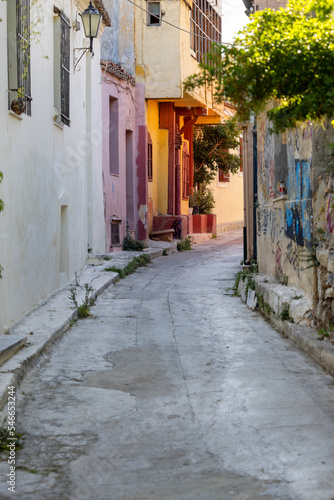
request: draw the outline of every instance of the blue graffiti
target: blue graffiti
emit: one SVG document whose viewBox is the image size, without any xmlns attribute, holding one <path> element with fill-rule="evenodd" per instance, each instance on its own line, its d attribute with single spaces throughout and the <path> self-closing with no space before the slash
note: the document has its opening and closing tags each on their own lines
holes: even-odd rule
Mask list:
<svg viewBox="0 0 334 500">
<path fill-rule="evenodd" d="M 308 245 L 311 241 L 312 235 L 312 226 L 311 222 L 312 216 L 312 210 L 311 173 L 310 162 L 297 160 L 296 159 L 294 169 L 290 170 L 287 182 L 287 190 L 289 201 L 286 202 L 286 235 L 295 241 L 300 246 Z"/>
</svg>

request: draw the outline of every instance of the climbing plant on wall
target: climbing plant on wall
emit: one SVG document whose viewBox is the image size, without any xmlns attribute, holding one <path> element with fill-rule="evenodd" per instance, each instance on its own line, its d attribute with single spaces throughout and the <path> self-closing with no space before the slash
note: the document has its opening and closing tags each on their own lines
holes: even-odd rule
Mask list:
<svg viewBox="0 0 334 500">
<path fill-rule="evenodd" d="M 268 112 L 275 133 L 293 127 L 306 120 L 320 120 L 324 117 L 332 117 L 334 110 L 334 27 L 332 15 L 334 0 L 290 0 L 287 7 L 276 11 L 269 9 L 251 15 L 249 24 L 239 33 L 232 46 L 214 45 L 212 51 L 200 65 L 200 73 L 191 77 L 185 82 L 187 90 L 210 82 L 214 85 L 215 98 L 219 101 L 228 100 L 236 105 L 240 120 L 247 120 L 252 112 L 257 113 L 263 111 L 268 103 L 274 101 L 274 105 Z"/>
</svg>

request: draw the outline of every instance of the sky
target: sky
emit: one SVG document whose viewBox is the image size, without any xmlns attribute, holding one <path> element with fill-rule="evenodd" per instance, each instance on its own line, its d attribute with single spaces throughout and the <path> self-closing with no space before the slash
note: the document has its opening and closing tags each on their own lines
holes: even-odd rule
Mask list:
<svg viewBox="0 0 334 500">
<path fill-rule="evenodd" d="M 242 29 L 247 23 L 249 19 L 245 13 L 245 6 L 242 0 L 222 0 L 222 12 L 223 16 L 222 21 L 222 42 L 232 42 L 236 32 Z"/>
</svg>

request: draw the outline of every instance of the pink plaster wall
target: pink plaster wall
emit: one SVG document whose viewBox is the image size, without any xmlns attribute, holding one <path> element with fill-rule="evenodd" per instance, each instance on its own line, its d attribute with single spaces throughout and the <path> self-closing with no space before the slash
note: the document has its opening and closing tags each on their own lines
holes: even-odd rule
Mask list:
<svg viewBox="0 0 334 500">
<path fill-rule="evenodd" d="M 144 240 L 148 238 L 148 183 L 147 160 L 147 129 L 145 121 L 145 86 L 139 83 L 136 87 L 136 104 L 138 132 L 138 138 L 136 152 L 137 185 L 137 198 L 138 220 L 138 229 L 137 236 L 139 240 Z"/>
<path fill-rule="evenodd" d="M 103 147 L 103 178 L 104 208 L 106 231 L 106 252 L 111 251 L 111 234 L 110 221 L 113 216 L 121 219 L 120 230 L 120 243 L 126 235 L 126 219 L 129 218 L 130 231 L 137 231 L 137 204 L 136 200 L 137 194 L 136 151 L 137 147 L 136 110 L 135 102 L 136 88 L 130 83 L 102 70 L 102 103 L 103 125 L 102 135 Z M 114 173 L 110 173 L 110 162 L 112 162 Z M 118 170 L 114 167 L 118 161 Z M 109 106 L 112 101 L 113 105 Z"/>
</svg>

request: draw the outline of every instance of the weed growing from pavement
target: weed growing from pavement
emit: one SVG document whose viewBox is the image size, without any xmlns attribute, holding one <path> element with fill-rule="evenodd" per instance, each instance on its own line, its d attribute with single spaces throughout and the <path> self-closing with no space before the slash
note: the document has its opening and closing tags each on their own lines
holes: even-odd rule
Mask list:
<svg viewBox="0 0 334 500">
<path fill-rule="evenodd" d="M 120 278 L 124 278 L 130 274 L 131 274 L 136 271 L 139 267 L 141 267 L 145 266 L 151 262 L 151 259 L 149 255 L 145 254 L 144 254 L 137 257 L 135 257 L 128 263 L 126 267 L 122 268 L 119 268 L 115 266 L 110 266 L 112 267 L 105 268 L 105 271 L 114 272 L 118 273 Z"/>
<path fill-rule="evenodd" d="M 90 310 L 92 305 L 94 305 L 95 301 L 94 296 L 93 298 L 94 290 L 90 284 L 86 283 L 84 285 L 85 291 L 85 295 L 83 303 L 80 306 L 77 301 L 77 291 L 76 286 L 70 286 L 70 294 L 69 299 L 73 302 L 74 306 L 77 310 L 78 314 L 78 318 L 86 318 L 92 316 Z"/>
<path fill-rule="evenodd" d="M 190 237 L 188 236 L 186 239 L 178 241 L 177 245 L 177 249 L 179 252 L 188 251 L 192 249 L 192 242 Z"/>
<path fill-rule="evenodd" d="M 318 332 L 319 340 L 323 340 L 326 338 L 330 339 L 333 344 L 334 342 L 332 341 L 334 328 L 332 325 L 330 325 L 326 328 L 320 328 Z"/>
<path fill-rule="evenodd" d="M 23 438 L 22 434 L 15 432 L 12 436 L 13 431 L 11 431 L 11 436 L 8 429 L 8 427 L 0 427 L 0 453 L 3 452 L 7 451 L 8 453 L 8 444 L 9 440 L 11 440 L 15 439 L 15 448 L 20 450 L 23 446 Z"/>
<path fill-rule="evenodd" d="M 168 256 L 168 252 L 167 249 L 163 249 L 162 256 Z"/>
</svg>

